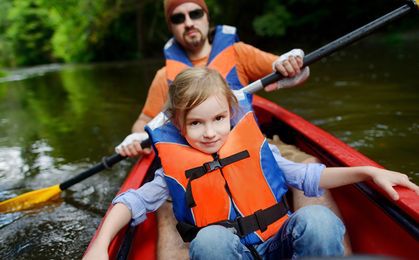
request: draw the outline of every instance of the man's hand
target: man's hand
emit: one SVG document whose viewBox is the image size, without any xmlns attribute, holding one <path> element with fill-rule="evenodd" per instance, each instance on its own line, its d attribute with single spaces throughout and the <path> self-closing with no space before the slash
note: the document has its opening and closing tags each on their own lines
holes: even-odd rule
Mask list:
<svg viewBox="0 0 419 260">
<path fill-rule="evenodd" d="M 304 52 L 300 49 L 294 49 L 282 55 L 272 64 L 273 70 L 278 72 L 282 74 L 285 78 L 282 79 L 275 83 L 269 85 L 264 89 L 268 92 L 282 88 L 287 88 L 296 86 L 301 84 L 309 77 L 310 71 L 308 67 L 305 67 L 301 72 L 301 68 L 303 65 Z"/>
</svg>

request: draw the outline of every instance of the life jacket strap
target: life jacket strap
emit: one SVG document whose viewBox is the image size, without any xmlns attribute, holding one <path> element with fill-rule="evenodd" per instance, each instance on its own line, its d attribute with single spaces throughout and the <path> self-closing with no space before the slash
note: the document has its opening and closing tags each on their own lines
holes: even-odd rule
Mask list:
<svg viewBox="0 0 419 260">
<path fill-rule="evenodd" d="M 284 196 L 281 202 L 277 203 L 270 207 L 263 210 L 257 210 L 254 214 L 244 217 L 239 217 L 234 220 L 226 220 L 214 223 L 209 225 L 219 225 L 223 226 L 227 228 L 234 228 L 235 234 L 242 238 L 251 233 L 259 230 L 263 232 L 267 229 L 268 226 L 286 215 L 289 210 Z M 184 242 L 189 242 L 194 239 L 201 228 L 191 224 L 184 222 L 178 222 L 176 227 Z"/>
<path fill-rule="evenodd" d="M 254 214 L 244 217 L 238 217 L 231 226 L 237 230 L 237 234 L 241 237 L 243 237 L 248 234 L 259 230 L 263 232 L 266 231 L 267 227 L 279 219 L 286 215 L 289 209 L 283 199 L 280 203 L 278 203 L 270 207 L 263 210 L 257 210 Z M 227 222 L 227 227 L 229 224 L 227 220 Z"/>
<path fill-rule="evenodd" d="M 224 158 L 220 159 L 215 158 L 214 160 L 209 162 L 205 162 L 202 166 L 196 167 L 185 171 L 186 178 L 188 178 L 188 182 L 186 190 L 186 200 L 188 207 L 192 208 L 196 206 L 196 204 L 193 198 L 192 192 L 191 181 L 199 178 L 208 173 L 217 169 L 220 169 L 228 165 L 243 159 L 250 157 L 249 151 L 245 150 L 240 152 Z"/>
<path fill-rule="evenodd" d="M 176 224 L 176 228 L 181 237 L 184 242 L 190 242 L 194 239 L 201 228 L 198 227 L 194 225 L 184 222 L 179 222 Z"/>
<path fill-rule="evenodd" d="M 196 167 L 185 171 L 185 174 L 186 178 L 193 180 L 201 177 L 207 173 L 219 168 L 221 168 L 225 166 L 238 161 L 246 158 L 251 156 L 247 150 L 245 150 L 240 152 L 224 158 L 222 159 L 216 159 L 212 161 L 208 162 L 206 162 L 201 166 Z"/>
</svg>

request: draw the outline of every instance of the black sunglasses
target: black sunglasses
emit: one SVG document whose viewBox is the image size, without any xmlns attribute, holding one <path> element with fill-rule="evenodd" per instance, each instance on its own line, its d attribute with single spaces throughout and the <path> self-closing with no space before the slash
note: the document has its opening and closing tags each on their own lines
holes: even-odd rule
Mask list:
<svg viewBox="0 0 419 260">
<path fill-rule="evenodd" d="M 184 13 L 179 13 L 172 15 L 170 18 L 171 23 L 176 25 L 184 22 L 186 18 Z M 203 9 L 197 9 L 193 10 L 188 13 L 191 20 L 197 20 L 203 17 L 204 13 Z"/>
</svg>

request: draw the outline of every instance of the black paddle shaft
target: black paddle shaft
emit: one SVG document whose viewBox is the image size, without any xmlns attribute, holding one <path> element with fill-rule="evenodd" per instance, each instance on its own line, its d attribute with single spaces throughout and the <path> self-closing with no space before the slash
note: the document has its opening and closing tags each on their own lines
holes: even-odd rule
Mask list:
<svg viewBox="0 0 419 260">
<path fill-rule="evenodd" d="M 403 16 L 407 14 L 411 11 L 418 9 L 414 2 L 409 1 L 409 3 L 404 5 L 381 17 L 351 32 L 318 49 L 312 52 L 305 56 L 303 62 L 303 66 L 308 66 L 321 59 L 330 55 L 338 50 L 351 44 L 360 39 L 369 35 L 374 31 Z M 266 76 L 261 79 L 261 82 L 264 87 L 277 81 L 283 78 L 283 77 L 280 73 L 274 72 Z"/>
<path fill-rule="evenodd" d="M 99 163 L 87 170 L 68 180 L 60 184 L 59 186 L 61 190 L 64 190 L 75 184 L 80 182 L 96 173 L 97 173 L 105 169 L 109 169 L 115 164 L 126 158 L 126 157 L 116 153 L 108 157 L 104 157 L 101 163 Z M 142 148 L 150 147 L 150 143 L 149 138 L 141 143 Z"/>
</svg>

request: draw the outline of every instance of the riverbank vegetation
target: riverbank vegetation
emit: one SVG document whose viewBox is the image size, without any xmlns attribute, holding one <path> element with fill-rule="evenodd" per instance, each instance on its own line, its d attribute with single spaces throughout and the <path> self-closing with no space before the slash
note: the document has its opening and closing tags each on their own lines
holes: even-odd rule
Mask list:
<svg viewBox="0 0 419 260">
<path fill-rule="evenodd" d="M 0 67 L 17 67 L 59 62 L 60 63 L 78 63 L 123 60 L 135 60 L 144 57 L 160 57 L 162 47 L 170 36 L 163 15 L 162 1 L 150 0 L 65 0 L 61 1 L 39 0 L 10 0 L 0 2 Z M 403 1 L 389 0 L 374 0 L 370 1 L 350 0 L 344 2 L 328 0 L 268 0 L 264 1 L 242 0 L 207 0 L 211 15 L 211 19 L 219 24 L 229 24 L 238 27 L 241 40 L 254 44 L 263 49 L 272 49 L 281 46 L 293 47 L 297 44 L 309 42 L 316 46 L 342 35 L 388 12 L 401 5 Z M 418 21 L 418 16 L 405 19 L 385 29 L 390 30 L 396 26 L 398 31 L 414 31 Z"/>
</svg>

